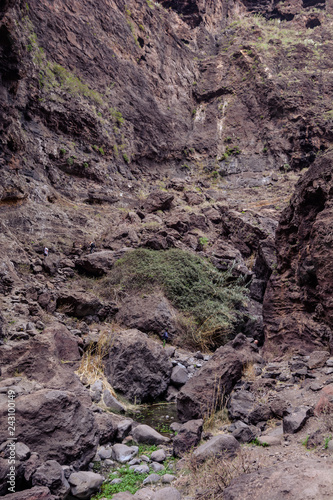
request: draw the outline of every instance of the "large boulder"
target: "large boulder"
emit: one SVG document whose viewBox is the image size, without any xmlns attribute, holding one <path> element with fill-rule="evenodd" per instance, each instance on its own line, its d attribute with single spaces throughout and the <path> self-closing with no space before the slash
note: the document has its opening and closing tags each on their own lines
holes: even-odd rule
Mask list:
<svg viewBox="0 0 333 500">
<path fill-rule="evenodd" d="M 30 393 L 35 390 L 44 387 L 52 389 L 66 389 L 70 391 L 74 391 L 76 395 L 89 406 L 92 403 L 88 392 L 74 373 L 80 359 L 77 337 L 71 334 L 64 325 L 56 322 L 44 329 L 43 334 L 33 337 L 29 341 L 9 342 L 0 347 L 0 364 L 2 368 L 2 377 L 1 386 L 6 387 L 14 386 L 16 394 Z M 23 378 L 17 377 L 18 372 Z"/>
<path fill-rule="evenodd" d="M 91 460 L 96 452 L 98 441 L 98 432 L 95 426 L 94 415 L 87 407 L 80 402 L 75 393 L 66 391 L 45 389 L 41 389 L 32 393 L 19 396 L 15 399 L 16 413 L 16 419 L 21 423 L 16 428 L 16 438 L 24 443 L 39 454 L 42 460 L 55 460 L 61 464 L 73 463 L 77 467 L 86 466 Z M 5 417 L 7 410 L 7 401 L 1 401 L 0 410 L 0 441 L 6 440 L 8 430 L 5 424 Z"/>
<path fill-rule="evenodd" d="M 289 498 L 295 500 L 326 500 L 333 497 L 333 485 L 332 462 L 325 459 L 301 458 L 291 462 L 277 463 L 272 467 L 264 468 L 249 474 L 243 474 L 233 479 L 228 487 L 223 491 L 223 500 L 252 500 L 255 498 L 259 500 L 280 500 L 283 498 Z"/>
<path fill-rule="evenodd" d="M 174 456 L 178 457 L 182 457 L 183 455 L 194 447 L 200 442 L 202 433 L 203 425 L 203 419 L 193 420 L 187 422 L 181 426 L 177 434 L 174 439 L 173 444 L 173 452 Z"/>
<path fill-rule="evenodd" d="M 141 402 L 148 401 L 156 398 L 165 392 L 169 384 L 172 369 L 172 365 L 165 351 L 161 345 L 151 339 L 145 334 L 134 329 L 117 332 L 111 341 L 110 345 L 108 358 L 105 362 L 106 373 L 108 380 L 114 389 L 121 392 L 132 401 Z"/>
<path fill-rule="evenodd" d="M 95 295 L 89 293 L 61 291 L 58 296 L 56 303 L 56 306 L 58 310 L 64 313 L 78 318 L 82 318 L 86 316 L 93 315 L 97 315 L 100 310 L 102 309 L 103 305 Z"/>
<path fill-rule="evenodd" d="M 248 362 L 261 361 L 261 359 L 257 352 L 257 347 L 253 344 L 243 335 L 239 334 L 235 339 L 217 350 L 212 357 L 181 389 L 177 397 L 177 408 L 179 419 L 185 421 L 202 418 L 208 415 L 222 405 L 225 397 L 230 394 L 234 386 L 241 377 L 243 368 Z"/>
<path fill-rule="evenodd" d="M 48 460 L 40 466 L 32 476 L 32 486 L 47 486 L 53 494 L 57 496 L 59 500 L 63 500 L 67 497 L 70 490 L 70 486 L 68 482 L 65 477 L 64 472 L 61 466 L 57 461 L 53 460 Z"/>
<path fill-rule="evenodd" d="M 233 458 L 241 448 L 238 442 L 233 435 L 220 434 L 215 436 L 205 443 L 197 448 L 194 452 L 194 457 L 201 461 L 207 460 L 209 458 L 214 457 L 218 457 Z"/>
<path fill-rule="evenodd" d="M 256 424 L 261 421 L 265 421 L 269 420 L 272 416 L 272 410 L 268 404 L 258 404 L 255 399 L 254 395 L 249 391 L 241 390 L 233 393 L 230 398 L 228 405 L 229 418 L 232 420 L 236 420 L 240 419 L 246 423 L 257 425 Z"/>
<path fill-rule="evenodd" d="M 85 500 L 90 498 L 92 494 L 98 491 L 104 480 L 104 477 L 99 474 L 92 472 L 88 472 L 80 471 L 70 475 L 69 480 L 72 495 L 77 498 Z"/>
<path fill-rule="evenodd" d="M 145 296 L 136 295 L 127 297 L 122 301 L 120 309 L 115 318 L 118 323 L 124 325 L 128 328 L 136 328 L 146 333 L 154 333 L 160 336 L 166 328 L 171 334 L 176 332 L 176 322 L 177 313 L 163 294 L 159 293 L 152 295 L 143 295 Z"/>
<path fill-rule="evenodd" d="M 313 411 L 311 407 L 302 406 L 304 407 L 295 408 L 293 412 L 283 418 L 283 432 L 287 434 L 292 434 L 297 432 L 301 430 L 310 416 L 313 415 Z"/>
<path fill-rule="evenodd" d="M 107 273 L 113 266 L 116 260 L 118 260 L 124 254 L 127 249 L 123 249 L 119 251 L 115 251 L 105 250 L 85 255 L 76 260 L 75 265 L 78 269 L 94 276 L 98 277 L 103 275 Z"/>
<path fill-rule="evenodd" d="M 147 425 L 143 424 L 139 425 L 133 429 L 132 434 L 133 440 L 138 443 L 151 444 L 159 445 L 168 442 L 168 438 L 163 436 L 154 429 Z"/>
<path fill-rule="evenodd" d="M 172 202 L 174 198 L 174 195 L 163 191 L 154 191 L 148 196 L 143 205 L 144 210 L 149 213 L 155 212 L 159 210 L 169 210 L 171 206 Z"/>
</svg>

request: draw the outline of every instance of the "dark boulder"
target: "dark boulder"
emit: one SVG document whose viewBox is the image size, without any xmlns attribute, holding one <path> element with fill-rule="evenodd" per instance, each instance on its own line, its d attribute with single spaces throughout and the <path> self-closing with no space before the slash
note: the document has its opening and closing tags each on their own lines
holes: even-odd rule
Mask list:
<svg viewBox="0 0 333 500">
<path fill-rule="evenodd" d="M 76 268 L 87 273 L 97 277 L 101 276 L 107 273 L 113 266 L 116 261 L 124 254 L 127 249 L 124 249 L 119 251 L 115 251 L 105 250 L 85 255 L 76 260 L 75 264 Z"/>
<path fill-rule="evenodd" d="M 105 362 L 106 373 L 108 380 L 114 389 L 121 392 L 132 401 L 141 402 L 152 400 L 163 394 L 166 390 L 169 384 L 172 369 L 172 365 L 165 351 L 161 345 L 151 339 L 146 334 L 134 329 L 120 331 L 116 333 L 111 341 L 108 357 Z"/>
<path fill-rule="evenodd" d="M 177 400 L 177 407 L 178 415 L 181 421 L 185 421 L 202 418 L 221 406 L 226 396 L 230 394 L 234 386 L 242 376 L 243 368 L 247 363 L 262 360 L 256 351 L 256 347 L 243 335 L 239 334 L 235 339 L 217 350 L 209 361 L 183 386 L 178 395 Z"/>
<path fill-rule="evenodd" d="M 117 322 L 129 328 L 136 328 L 146 333 L 154 333 L 160 336 L 166 328 L 170 334 L 176 333 L 177 329 L 176 311 L 162 293 L 156 293 L 153 295 L 147 295 L 141 296 L 137 295 L 128 297 L 121 302 L 120 309 L 115 318 Z"/>
<path fill-rule="evenodd" d="M 174 439 L 173 444 L 173 452 L 174 456 L 178 457 L 182 457 L 185 453 L 189 451 L 193 448 L 200 442 L 202 433 L 203 423 L 203 419 L 193 420 L 187 422 L 181 426 L 177 434 Z"/>
<path fill-rule="evenodd" d="M 175 196 L 167 192 L 159 191 L 154 191 L 148 196 L 143 205 L 144 210 L 149 213 L 155 212 L 159 210 L 170 210 L 172 202 Z"/>
<path fill-rule="evenodd" d="M 39 454 L 42 460 L 55 460 L 61 464 L 73 463 L 77 467 L 86 466 L 91 460 L 96 452 L 98 441 L 98 432 L 96 428 L 93 413 L 80 402 L 74 393 L 66 391 L 43 389 L 30 394 L 19 396 L 15 399 L 16 409 L 16 417 L 20 424 L 17 428 L 16 433 L 17 439 L 23 442 Z M 1 403 L 1 441 L 7 436 L 7 428 L 4 423 L 7 405 Z"/>
</svg>

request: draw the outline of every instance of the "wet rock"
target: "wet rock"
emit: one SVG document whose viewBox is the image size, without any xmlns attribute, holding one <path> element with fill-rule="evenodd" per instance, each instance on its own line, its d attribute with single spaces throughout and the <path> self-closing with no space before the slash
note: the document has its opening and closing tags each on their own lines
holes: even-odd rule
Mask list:
<svg viewBox="0 0 333 500">
<path fill-rule="evenodd" d="M 223 434 L 215 436 L 205 443 L 197 448 L 194 452 L 194 455 L 198 460 L 203 461 L 212 456 L 219 457 L 223 457 L 230 458 L 234 457 L 240 448 L 238 441 L 232 436 Z"/>
<path fill-rule="evenodd" d="M 69 478 L 69 483 L 71 487 L 71 494 L 76 497 L 80 499 L 87 499 L 100 488 L 104 480 L 102 475 L 91 472 L 87 472 L 82 471 L 71 474 Z"/>
<path fill-rule="evenodd" d="M 178 433 L 175 437 L 173 443 L 173 454 L 177 457 L 181 457 L 187 452 L 196 446 L 200 442 L 202 433 L 203 425 L 203 419 L 197 420 L 191 420 L 182 425 L 179 429 Z"/>
<path fill-rule="evenodd" d="M 164 392 L 169 384 L 172 367 L 171 363 L 161 345 L 155 342 L 145 334 L 136 330 L 128 330 L 118 332 L 109 350 L 109 356 L 105 362 L 107 378 L 113 388 L 125 394 L 130 400 L 138 402 L 156 398 Z"/>
<path fill-rule="evenodd" d="M 132 434 L 133 440 L 138 443 L 153 444 L 157 444 L 155 445 L 167 443 L 169 439 L 164 437 L 148 425 L 139 425 L 133 429 Z"/>
<path fill-rule="evenodd" d="M 305 424 L 308 419 L 313 413 L 312 409 L 308 407 L 301 407 L 295 409 L 291 414 L 283 418 L 283 432 L 287 434 L 292 434 L 298 432 Z"/>
<path fill-rule="evenodd" d="M 46 461 L 42 466 L 40 466 L 32 476 L 32 486 L 45 486 L 49 488 L 49 490 L 61 500 L 66 498 L 70 490 L 70 486 L 68 482 L 65 478 L 64 472 L 61 466 L 57 461 L 53 460 Z"/>
<path fill-rule="evenodd" d="M 166 401 L 169 402 L 175 401 L 179 392 L 179 390 L 173 386 L 171 385 L 169 385 L 167 391 L 166 397 Z"/>
</svg>

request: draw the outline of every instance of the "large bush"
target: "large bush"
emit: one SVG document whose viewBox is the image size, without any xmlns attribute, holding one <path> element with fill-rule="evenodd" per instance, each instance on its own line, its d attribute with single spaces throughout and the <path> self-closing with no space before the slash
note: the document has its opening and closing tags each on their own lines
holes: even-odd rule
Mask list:
<svg viewBox="0 0 333 500">
<path fill-rule="evenodd" d="M 207 260 L 196 255 L 177 249 L 172 249 L 165 251 L 157 251 L 145 249 L 138 249 L 128 253 L 116 262 L 113 269 L 103 283 L 103 292 L 105 296 L 113 292 L 117 297 L 123 293 L 133 293 L 142 291 L 150 293 L 157 289 L 161 289 L 176 309 L 182 312 L 184 323 L 191 326 L 190 330 L 195 341 L 203 347 L 210 347 L 220 345 L 226 341 L 234 332 L 234 326 L 238 321 L 239 314 L 238 310 L 245 298 L 247 290 L 242 282 L 232 279 L 231 274 L 219 271 Z"/>
</svg>

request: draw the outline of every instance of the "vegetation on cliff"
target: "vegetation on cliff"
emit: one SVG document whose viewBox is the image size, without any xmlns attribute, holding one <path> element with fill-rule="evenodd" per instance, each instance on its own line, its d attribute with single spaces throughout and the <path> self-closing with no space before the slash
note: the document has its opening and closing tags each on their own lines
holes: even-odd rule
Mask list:
<svg viewBox="0 0 333 500">
<path fill-rule="evenodd" d="M 203 347 L 213 347 L 225 343 L 235 331 L 235 325 L 239 316 L 238 308 L 244 302 L 247 290 L 243 281 L 233 279 L 230 272 L 220 272 L 207 260 L 199 256 L 177 249 L 171 249 L 163 252 L 144 249 L 137 249 L 118 260 L 110 274 L 103 282 L 103 291 L 105 295 L 124 293 L 150 292 L 159 289 L 181 313 L 181 319 L 186 326 L 188 331 L 193 337 L 194 341 Z"/>
</svg>

